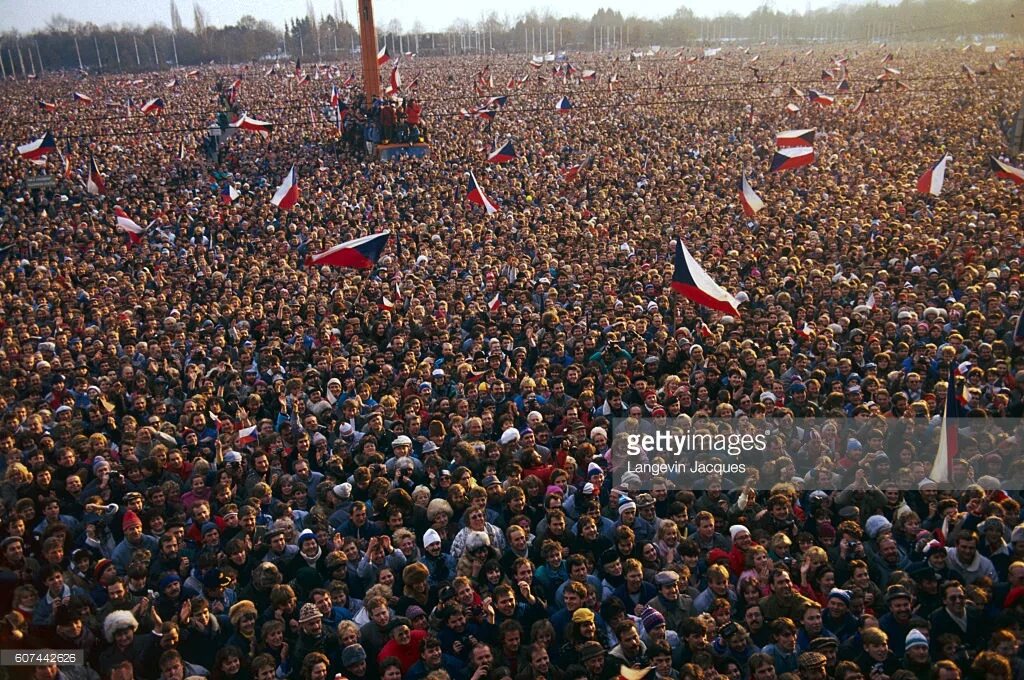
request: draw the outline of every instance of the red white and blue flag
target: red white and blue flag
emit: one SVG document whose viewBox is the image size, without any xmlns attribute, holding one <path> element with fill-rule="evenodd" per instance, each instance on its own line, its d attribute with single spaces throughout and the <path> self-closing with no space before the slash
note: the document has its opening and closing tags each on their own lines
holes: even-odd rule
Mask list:
<svg viewBox="0 0 1024 680">
<path fill-rule="evenodd" d="M 792 147 L 788 148 L 781 148 L 775 152 L 770 168 L 772 172 L 781 172 L 795 169 L 809 165 L 813 163 L 815 159 L 814 149 L 809 147 Z"/>
<path fill-rule="evenodd" d="M 381 47 L 377 54 L 377 63 L 379 67 L 385 64 L 390 60 L 390 56 L 388 55 L 387 48 L 386 44 L 382 47 Z"/>
<path fill-rule="evenodd" d="M 389 84 L 385 94 L 391 95 L 399 93 L 401 91 L 402 81 L 397 63 L 393 68 L 389 80 Z"/>
<path fill-rule="evenodd" d="M 815 140 L 816 128 L 811 129 L 793 130 L 779 132 L 776 136 L 776 145 L 778 148 L 811 147 Z"/>
<path fill-rule="evenodd" d="M 229 205 L 231 204 L 240 197 L 240 192 L 230 184 L 226 184 L 222 189 L 220 193 L 221 201 L 224 204 Z"/>
<path fill-rule="evenodd" d="M 18 146 L 17 148 L 18 152 L 24 159 L 33 161 L 38 160 L 47 155 L 57 151 L 55 141 L 53 135 L 48 130 L 43 137 L 27 144 Z"/>
<path fill-rule="evenodd" d="M 99 170 L 94 158 L 91 158 L 88 178 L 86 184 L 86 188 L 87 192 L 93 195 L 101 195 L 105 194 L 105 182 Z"/>
<path fill-rule="evenodd" d="M 54 102 L 47 102 L 42 99 L 38 100 L 38 105 L 40 110 L 49 111 L 55 111 L 58 105 Z"/>
<path fill-rule="evenodd" d="M 239 129 L 257 132 L 265 138 L 268 137 L 273 130 L 273 124 L 271 123 L 251 118 L 247 114 L 243 114 L 238 120 L 231 124 L 231 126 Z"/>
<path fill-rule="evenodd" d="M 743 211 L 746 216 L 752 217 L 765 206 L 763 201 L 754 191 L 750 185 L 745 174 L 741 177 L 740 190 L 740 201 L 743 207 Z"/>
<path fill-rule="evenodd" d="M 297 176 L 294 165 L 277 189 L 270 202 L 282 210 L 289 210 L 298 202 L 299 196 L 299 189 Z"/>
<path fill-rule="evenodd" d="M 76 90 L 73 94 L 73 100 L 81 103 L 86 105 L 90 105 L 93 103 L 93 99 L 87 95 Z"/>
<path fill-rule="evenodd" d="M 848 79 L 844 79 L 837 85 L 837 93 L 846 93 L 850 91 L 850 85 Z"/>
<path fill-rule="evenodd" d="M 919 193 L 930 194 L 936 196 L 940 195 L 943 187 L 945 177 L 946 165 L 949 155 L 944 155 L 942 159 L 930 168 L 919 177 L 917 181 L 916 188 Z"/>
<path fill-rule="evenodd" d="M 140 111 L 147 114 L 152 113 L 158 113 L 162 111 L 164 107 L 164 102 L 162 98 L 157 97 L 149 100 L 141 107 Z"/>
<path fill-rule="evenodd" d="M 250 427 L 238 430 L 237 435 L 237 444 L 240 446 L 246 446 L 250 444 L 254 444 L 258 442 L 258 425 L 254 425 Z"/>
<path fill-rule="evenodd" d="M 497 312 L 500 308 L 501 304 L 501 300 L 500 293 L 496 293 L 494 297 L 488 302 L 488 310 L 491 314 Z"/>
<path fill-rule="evenodd" d="M 333 247 L 319 254 L 308 257 L 306 261 L 306 266 L 329 266 L 362 269 L 373 269 L 383 252 L 390 237 L 390 232 L 386 231 L 352 240 Z"/>
<path fill-rule="evenodd" d="M 680 239 L 676 241 L 676 249 L 673 275 L 671 285 L 672 290 L 697 304 L 728 314 L 738 315 L 739 301 L 715 283 L 688 251 Z"/>
<path fill-rule="evenodd" d="M 571 102 L 567 96 L 563 96 L 556 102 L 555 109 L 561 113 L 567 113 L 572 110 L 573 106 Z"/>
<path fill-rule="evenodd" d="M 797 113 L 800 111 L 800 107 L 794 103 L 790 103 L 786 105 L 785 110 L 789 113 L 794 114 L 792 113 Z"/>
<path fill-rule="evenodd" d="M 835 97 L 823 94 L 815 90 L 808 90 L 808 97 L 810 101 L 824 107 L 830 106 L 834 105 Z"/>
<path fill-rule="evenodd" d="M 488 155 L 487 162 L 498 164 L 509 162 L 515 159 L 517 156 L 511 140 L 507 140 L 504 144 L 497 148 Z"/>
<path fill-rule="evenodd" d="M 134 245 L 142 241 L 142 236 L 145 232 L 145 229 L 130 218 L 124 210 L 119 206 L 115 206 L 114 210 L 117 226 L 123 231 L 127 233 L 130 240 Z"/>
<path fill-rule="evenodd" d="M 337 108 L 340 100 L 339 92 L 337 86 L 333 85 L 332 84 L 332 88 L 330 102 L 330 106 L 333 108 Z"/>
<path fill-rule="evenodd" d="M 591 81 L 596 80 L 597 74 L 596 70 L 584 70 L 579 78 L 584 81 Z"/>
<path fill-rule="evenodd" d="M 991 157 L 991 167 L 995 174 L 998 178 L 1012 181 L 1017 186 L 1024 184 L 1024 170 L 1012 166 L 1001 161 L 994 157 Z"/>
<path fill-rule="evenodd" d="M 498 208 L 492 204 L 478 183 L 472 170 L 470 174 L 469 191 L 467 196 L 467 200 L 483 207 L 489 215 L 498 212 Z"/>
<path fill-rule="evenodd" d="M 851 111 L 854 113 L 857 113 L 864 109 L 866 101 L 866 93 L 862 93 L 856 104 L 852 107 Z"/>
<path fill-rule="evenodd" d="M 961 409 L 955 387 L 956 379 L 952 374 L 948 381 L 946 399 L 940 427 L 938 447 L 928 478 L 937 483 L 949 483 L 952 479 L 953 463 L 959 454 L 958 447 L 958 434 L 957 419 L 962 416 Z"/>
</svg>

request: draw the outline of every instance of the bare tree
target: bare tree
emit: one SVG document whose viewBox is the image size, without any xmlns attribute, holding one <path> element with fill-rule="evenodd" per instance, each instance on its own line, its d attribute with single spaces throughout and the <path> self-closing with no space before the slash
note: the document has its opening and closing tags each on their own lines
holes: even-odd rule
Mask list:
<svg viewBox="0 0 1024 680">
<path fill-rule="evenodd" d="M 208 29 L 207 18 L 205 12 L 199 4 L 197 0 L 193 2 L 194 28 L 197 37 L 204 37 Z"/>
<path fill-rule="evenodd" d="M 183 27 L 182 20 L 175 0 L 170 0 L 170 12 L 172 33 L 182 33 Z"/>
</svg>

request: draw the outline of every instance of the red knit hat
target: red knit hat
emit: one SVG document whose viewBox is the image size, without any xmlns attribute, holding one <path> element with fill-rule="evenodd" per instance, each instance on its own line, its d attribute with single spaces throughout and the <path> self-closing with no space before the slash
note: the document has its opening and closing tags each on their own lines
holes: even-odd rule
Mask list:
<svg viewBox="0 0 1024 680">
<path fill-rule="evenodd" d="M 122 530 L 127 531 L 128 528 L 135 526 L 142 526 L 142 522 L 133 510 L 127 510 L 123 517 L 122 526 Z"/>
</svg>

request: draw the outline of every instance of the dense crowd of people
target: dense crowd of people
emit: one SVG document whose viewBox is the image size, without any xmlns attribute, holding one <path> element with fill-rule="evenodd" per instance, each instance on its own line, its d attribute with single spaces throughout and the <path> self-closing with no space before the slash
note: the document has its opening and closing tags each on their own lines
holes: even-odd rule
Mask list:
<svg viewBox="0 0 1024 680">
<path fill-rule="evenodd" d="M 0 161 L 0 503 L 0 649 L 83 649 L 86 665 L 0 670 L 41 680 L 326 680 L 563 680 L 641 677 L 700 680 L 1024 680 L 1024 462 L 1024 342 L 1016 339 L 1024 245 L 1020 190 L 990 175 L 988 156 L 1007 156 L 1000 126 L 1019 98 L 1022 62 L 1007 52 L 906 44 L 728 48 L 708 56 L 693 48 L 644 56 L 580 54 L 534 69 L 523 56 L 402 59 L 405 82 L 415 81 L 415 137 L 429 139 L 430 157 L 377 163 L 369 152 L 400 127 L 409 139 L 408 101 L 367 106 L 354 90 L 342 89 L 346 119 L 340 131 L 323 106 L 354 67 L 326 68 L 302 84 L 287 68 L 204 66 L 138 76 L 68 73 L 0 84 L 2 138 L 22 144 L 52 130 L 58 148 L 41 169 L 10 151 Z M 728 431 L 755 420 L 770 424 L 770 443 L 741 478 L 709 474 L 685 489 L 623 475 L 622 429 L 650 421 Z M 682 239 L 709 274 L 741 302 L 739 315 L 715 313 L 671 292 L 673 239 Z M 308 254 L 387 228 L 392 242 L 372 271 L 303 266 Z M 930 480 L 949 380 L 962 380 L 966 414 L 948 483 Z M 776 131 L 817 127 L 816 163 L 793 173 L 768 173 Z M 268 137 L 244 130 L 207 139 L 228 106 L 275 125 Z M 915 192 L 916 176 L 949 153 L 944 193 L 934 198 Z M 285 213 L 268 200 L 294 165 L 302 200 Z M 756 217 L 744 217 L 735 190 L 744 172 L 767 205 Z M 492 216 L 466 200 L 470 170 L 499 210 Z M 809 102 L 794 89 L 834 92 L 840 78 L 851 86 L 831 107 Z M 116 227 L 114 206 L 149 228 L 138 243 Z M 518 155 L 509 164 L 486 164 L 487 150 L 510 137 Z M 84 190 L 93 158 L 104 177 L 104 195 Z M 159 115 L 141 114 L 137 104 L 159 94 L 166 104 Z M 509 100 L 482 117 L 473 106 L 505 93 Z M 44 170 L 56 186 L 31 190 L 24 181 Z"/>
</svg>

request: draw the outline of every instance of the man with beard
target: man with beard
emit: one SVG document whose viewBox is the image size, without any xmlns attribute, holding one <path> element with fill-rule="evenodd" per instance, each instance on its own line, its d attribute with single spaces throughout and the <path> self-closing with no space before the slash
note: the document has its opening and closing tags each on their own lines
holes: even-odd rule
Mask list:
<svg viewBox="0 0 1024 680">
<path fill-rule="evenodd" d="M 314 652 L 320 652 L 326 654 L 331 640 L 323 626 L 322 615 L 315 605 L 307 602 L 301 607 L 298 619 L 299 631 L 294 650 L 295 659 L 305 659 L 307 654 Z"/>
<path fill-rule="evenodd" d="M 641 639 L 636 627 L 631 619 L 626 618 L 618 623 L 614 628 L 614 632 L 619 642 L 609 653 L 613 664 L 619 663 L 631 667 L 646 667 L 647 663 L 646 656 L 646 646 Z"/>
<path fill-rule="evenodd" d="M 178 572 L 181 559 L 180 549 L 182 545 L 175 534 L 164 534 L 158 541 L 158 550 L 155 554 L 150 566 L 149 574 L 151 583 L 158 581 L 161 576 L 170 571 Z M 186 576 L 180 573 L 179 576 Z"/>
</svg>

